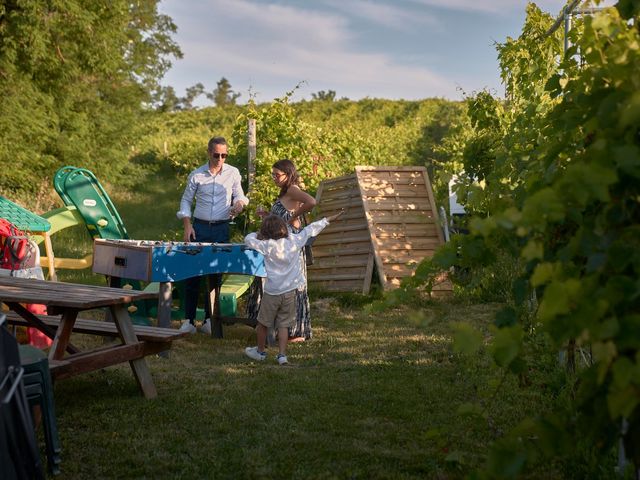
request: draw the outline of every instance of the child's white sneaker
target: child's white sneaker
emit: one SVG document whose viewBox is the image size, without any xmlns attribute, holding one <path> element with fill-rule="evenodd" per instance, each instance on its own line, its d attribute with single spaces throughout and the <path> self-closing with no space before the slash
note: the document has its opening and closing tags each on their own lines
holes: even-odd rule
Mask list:
<svg viewBox="0 0 640 480">
<path fill-rule="evenodd" d="M 258 347 L 254 347 L 249 347 L 245 348 L 245 354 L 250 358 L 257 361 L 264 361 L 266 357 L 266 352 L 260 352 L 258 351 Z"/>
<path fill-rule="evenodd" d="M 281 365 L 287 365 L 288 363 L 288 361 L 286 355 L 280 354 L 277 355 L 277 360 L 280 366 Z"/>
<path fill-rule="evenodd" d="M 211 323 L 209 318 L 206 318 L 200 328 L 200 332 L 209 335 L 211 335 Z"/>
<path fill-rule="evenodd" d="M 184 320 L 182 324 L 179 329 L 180 332 L 185 332 L 191 334 L 196 333 L 196 329 L 195 325 L 188 320 Z"/>
</svg>

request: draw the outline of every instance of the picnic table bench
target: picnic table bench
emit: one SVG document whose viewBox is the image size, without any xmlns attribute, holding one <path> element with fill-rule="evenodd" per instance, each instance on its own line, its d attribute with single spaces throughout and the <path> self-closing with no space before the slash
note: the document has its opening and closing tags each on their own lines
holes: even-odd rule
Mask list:
<svg viewBox="0 0 640 480">
<path fill-rule="evenodd" d="M 157 327 L 134 325 L 134 331 L 139 341 L 144 344 L 141 349 L 142 356 L 159 353 L 170 349 L 173 341 L 187 335 L 188 333 L 173 329 Z M 111 322 L 91 319 L 83 319 L 77 318 L 72 330 L 75 333 L 115 338 L 119 336 L 116 324 Z M 77 368 L 71 368 L 71 362 L 63 360 L 52 360 L 50 364 L 51 375 L 55 378 L 64 378 L 75 374 L 84 373 Z M 30 327 L 32 324 L 15 312 L 6 312 L 7 323 L 11 325 Z M 43 324 L 57 331 L 60 324 L 60 317 L 45 315 L 35 315 Z M 85 363 L 87 372 L 95 369 L 92 365 Z"/>
<path fill-rule="evenodd" d="M 156 294 L 125 289 L 9 277 L 0 277 L 0 302 L 4 302 L 12 311 L 7 314 L 9 323 L 34 327 L 53 339 L 49 359 L 52 376 L 62 378 L 95 370 L 120 363 L 129 362 L 142 393 L 148 398 L 154 398 L 157 393 L 144 357 L 170 348 L 172 341 L 183 336 L 181 332 L 172 329 L 133 325 L 125 305 L 133 301 L 158 297 Z M 70 342 L 72 332 L 120 338 L 122 343 L 117 342 L 86 351 L 82 351 Z M 107 307 L 114 322 L 83 319 L 78 319 L 79 311 Z M 35 315 L 24 308 L 23 303 L 46 304 L 49 315 Z"/>
</svg>

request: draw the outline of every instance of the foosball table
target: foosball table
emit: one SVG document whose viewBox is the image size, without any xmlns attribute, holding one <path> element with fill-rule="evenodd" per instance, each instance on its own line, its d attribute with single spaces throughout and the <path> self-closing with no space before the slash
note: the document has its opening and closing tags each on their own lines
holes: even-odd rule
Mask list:
<svg viewBox="0 0 640 480">
<path fill-rule="evenodd" d="M 264 258 L 262 254 L 241 244 L 235 244 L 184 242 L 170 242 L 139 240 L 96 239 L 94 243 L 93 260 L 93 272 L 117 279 L 123 278 L 148 282 L 159 282 L 158 319 L 158 326 L 169 327 L 171 318 L 172 294 L 171 283 L 193 277 L 211 274 L 235 274 L 265 277 Z M 212 335 L 222 337 L 222 319 L 219 313 L 219 286 L 211 294 L 213 298 L 211 302 L 213 312 L 208 312 L 212 322 Z"/>
</svg>

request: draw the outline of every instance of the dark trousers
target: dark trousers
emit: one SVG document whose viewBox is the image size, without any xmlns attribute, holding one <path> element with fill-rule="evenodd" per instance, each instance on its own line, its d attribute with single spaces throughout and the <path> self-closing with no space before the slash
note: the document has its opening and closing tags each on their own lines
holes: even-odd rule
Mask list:
<svg viewBox="0 0 640 480">
<path fill-rule="evenodd" d="M 195 233 L 197 242 L 225 243 L 229 243 L 229 224 L 225 223 L 214 225 L 194 221 L 193 226 Z M 185 318 L 189 320 L 194 321 L 196 317 L 200 286 L 200 276 L 187 279 L 185 283 Z M 222 274 L 212 274 L 207 276 L 209 285 L 205 298 L 205 317 L 209 317 L 212 311 L 210 300 L 209 289 L 213 289 L 221 285 Z"/>
</svg>

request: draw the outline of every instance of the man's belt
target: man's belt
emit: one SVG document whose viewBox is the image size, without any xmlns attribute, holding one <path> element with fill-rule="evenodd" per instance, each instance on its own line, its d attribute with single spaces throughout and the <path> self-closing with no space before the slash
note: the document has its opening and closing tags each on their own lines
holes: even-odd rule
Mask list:
<svg viewBox="0 0 640 480">
<path fill-rule="evenodd" d="M 230 219 L 218 220 L 213 220 L 209 221 L 200 219 L 198 218 L 194 218 L 193 222 L 196 223 L 210 225 L 219 225 L 227 223 L 231 222 L 230 221 Z"/>
</svg>

